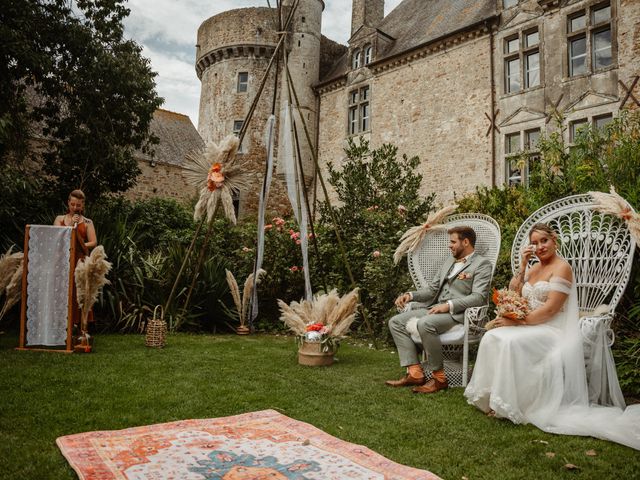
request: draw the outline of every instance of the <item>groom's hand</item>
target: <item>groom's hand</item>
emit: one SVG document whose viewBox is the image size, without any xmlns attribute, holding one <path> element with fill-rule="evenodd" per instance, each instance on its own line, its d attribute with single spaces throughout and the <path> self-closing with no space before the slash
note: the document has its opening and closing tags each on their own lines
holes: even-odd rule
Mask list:
<svg viewBox="0 0 640 480">
<path fill-rule="evenodd" d="M 395 304 L 398 309 L 402 310 L 405 306 L 407 302 L 411 301 L 411 296 L 409 293 L 405 293 L 401 295 L 395 300 Z"/>
<path fill-rule="evenodd" d="M 439 304 L 435 305 L 429 309 L 428 313 L 430 314 L 445 313 L 449 312 L 449 306 L 448 302 L 443 304 Z"/>
</svg>

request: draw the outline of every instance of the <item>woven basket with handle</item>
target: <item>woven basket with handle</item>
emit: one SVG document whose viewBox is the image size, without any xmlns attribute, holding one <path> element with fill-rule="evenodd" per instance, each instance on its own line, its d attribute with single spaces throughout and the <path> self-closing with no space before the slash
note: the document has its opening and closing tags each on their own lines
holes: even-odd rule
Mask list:
<svg viewBox="0 0 640 480">
<path fill-rule="evenodd" d="M 153 313 L 153 317 L 147 324 L 145 339 L 145 343 L 147 347 L 158 348 L 163 348 L 166 342 L 167 324 L 164 318 L 164 311 L 161 305 L 157 305 L 154 309 Z M 160 310 L 160 318 L 157 317 L 158 310 Z"/>
</svg>

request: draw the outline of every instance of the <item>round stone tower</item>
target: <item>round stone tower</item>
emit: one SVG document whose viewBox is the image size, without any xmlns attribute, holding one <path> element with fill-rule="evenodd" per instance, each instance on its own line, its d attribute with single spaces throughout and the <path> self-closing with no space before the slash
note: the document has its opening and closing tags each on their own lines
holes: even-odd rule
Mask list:
<svg viewBox="0 0 640 480">
<path fill-rule="evenodd" d="M 201 90 L 198 129 L 205 143 L 218 142 L 231 133 L 239 131 L 253 101 L 279 39 L 277 9 L 257 7 L 232 10 L 213 16 L 202 23 L 197 33 L 196 71 L 201 81 Z M 305 175 L 310 179 L 313 174 L 313 161 L 299 116 L 304 115 L 312 141 L 316 141 L 317 121 L 317 101 L 312 87 L 319 79 L 321 20 L 324 4 L 322 0 L 300 0 L 287 35 L 285 47 L 288 54 L 289 67 L 301 107 L 295 114 L 304 165 Z M 254 188 L 240 199 L 240 213 L 254 210 L 258 202 L 258 194 L 264 172 L 265 150 L 263 146 L 264 127 L 273 107 L 274 97 L 277 119 L 288 95 L 282 61 L 280 63 L 279 82 L 276 89 L 275 68 L 271 70 L 242 144 L 241 149 L 255 174 Z M 285 18 L 294 0 L 283 0 L 283 14 Z M 280 186 L 275 184 L 273 192 L 276 196 Z"/>
</svg>

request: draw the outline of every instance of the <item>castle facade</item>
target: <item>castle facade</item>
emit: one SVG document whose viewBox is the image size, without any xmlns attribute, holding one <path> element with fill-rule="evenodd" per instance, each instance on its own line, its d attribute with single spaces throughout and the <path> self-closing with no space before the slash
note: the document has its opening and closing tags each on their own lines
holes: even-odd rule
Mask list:
<svg viewBox="0 0 640 480">
<path fill-rule="evenodd" d="M 269 114 L 279 114 L 291 98 L 282 61 L 265 74 L 279 41 L 285 41 L 288 69 L 300 103 L 293 116 L 307 125 L 313 146 L 300 138 L 302 165 L 310 184 L 314 177 L 313 152 L 317 154 L 321 169 L 330 161 L 339 166 L 349 137 L 365 137 L 374 149 L 384 143 L 397 144 L 400 153 L 420 156 L 424 194 L 435 192 L 442 204 L 481 185 L 526 184 L 531 163 L 537 161 L 536 141 L 559 127 L 553 119 L 561 112 L 564 119 L 563 131 L 569 144 L 583 125 L 604 126 L 623 108 L 640 108 L 640 2 L 633 0 L 405 0 L 384 17 L 384 0 L 353 0 L 351 36 L 346 47 L 321 36 L 322 0 L 300 0 L 284 39 L 277 9 L 253 8 L 228 11 L 205 20 L 198 32 L 196 70 L 202 83 L 198 130 L 205 141 L 219 141 L 230 132 L 239 132 L 259 88 L 263 88 L 242 146 L 255 174 L 255 189 L 239 199 L 241 213 L 254 211 L 264 170 L 265 151 L 262 132 Z M 286 208 L 281 185 L 276 185 L 272 209 Z M 524 150 L 530 151 L 529 164 L 516 163 L 513 156 Z M 296 2 L 284 0 L 284 13 Z"/>
</svg>

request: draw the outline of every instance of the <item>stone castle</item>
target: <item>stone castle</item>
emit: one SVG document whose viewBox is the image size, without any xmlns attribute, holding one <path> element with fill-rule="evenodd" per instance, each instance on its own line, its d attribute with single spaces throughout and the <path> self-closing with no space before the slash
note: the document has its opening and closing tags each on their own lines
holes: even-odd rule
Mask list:
<svg viewBox="0 0 640 480">
<path fill-rule="evenodd" d="M 420 156 L 423 193 L 435 192 L 442 204 L 481 185 L 527 183 L 529 165 L 515 162 L 513 155 L 529 149 L 529 163 L 537 161 L 536 142 L 540 136 L 558 128 L 553 118 L 562 113 L 568 143 L 584 125 L 604 126 L 623 108 L 640 108 L 640 1 L 629 0 L 404 0 L 385 17 L 383 0 L 352 0 L 351 34 L 346 47 L 321 36 L 323 0 L 300 0 L 285 38 L 289 69 L 300 107 L 293 116 L 306 119 L 313 146 L 301 139 L 301 157 L 306 178 L 311 182 L 315 176 L 312 150 L 317 152 L 320 168 L 330 161 L 339 166 L 349 137 L 365 137 L 374 148 L 388 142 L 399 146 L 399 153 Z M 240 214 L 254 211 L 264 170 L 263 128 L 270 113 L 278 115 L 290 97 L 282 62 L 265 74 L 280 38 L 278 10 L 269 8 L 247 8 L 228 11 L 205 20 L 199 28 L 195 69 L 202 83 L 198 130 L 205 142 L 217 142 L 230 133 L 239 131 L 261 84 L 266 80 L 241 149 L 255 174 L 255 189 L 239 198 Z M 272 209 L 286 208 L 281 186 L 276 185 Z M 295 0 L 282 0 L 286 16 Z"/>
</svg>

